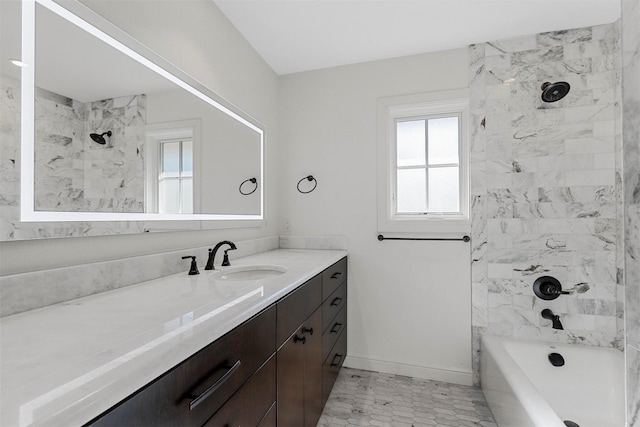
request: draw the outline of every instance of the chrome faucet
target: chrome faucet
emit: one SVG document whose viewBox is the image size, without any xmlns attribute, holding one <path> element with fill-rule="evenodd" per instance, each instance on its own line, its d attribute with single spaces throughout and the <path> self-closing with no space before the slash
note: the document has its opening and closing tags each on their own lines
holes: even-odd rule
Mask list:
<svg viewBox="0 0 640 427">
<path fill-rule="evenodd" d="M 541 316 L 546 319 L 552 320 L 552 328 L 555 329 L 562 330 L 564 329 L 560 321 L 559 316 L 554 314 L 550 309 L 545 309 L 541 311 Z"/>
<path fill-rule="evenodd" d="M 230 246 L 230 248 L 224 251 L 224 256 L 222 266 L 230 266 L 230 264 L 227 251 L 232 250 L 236 250 L 237 248 L 233 242 L 225 240 L 217 243 L 213 249 L 209 249 L 209 254 L 207 263 L 204 270 L 215 270 L 214 263 L 216 254 L 220 247 L 226 244 Z"/>
</svg>

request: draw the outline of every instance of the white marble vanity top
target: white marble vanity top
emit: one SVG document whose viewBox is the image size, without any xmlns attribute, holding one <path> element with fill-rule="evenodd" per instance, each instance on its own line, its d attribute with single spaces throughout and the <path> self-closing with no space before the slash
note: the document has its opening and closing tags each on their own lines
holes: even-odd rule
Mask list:
<svg viewBox="0 0 640 427">
<path fill-rule="evenodd" d="M 244 265 L 275 265 L 287 268 L 285 273 L 254 281 L 220 281 L 218 271 L 205 271 L 201 266 L 200 275 L 188 276 L 186 272 L 10 316 L 0 319 L 0 380 L 0 426 L 75 426 L 87 422 L 271 304 L 346 255 L 344 250 L 314 250 L 280 249 L 232 260 L 232 268 Z"/>
</svg>

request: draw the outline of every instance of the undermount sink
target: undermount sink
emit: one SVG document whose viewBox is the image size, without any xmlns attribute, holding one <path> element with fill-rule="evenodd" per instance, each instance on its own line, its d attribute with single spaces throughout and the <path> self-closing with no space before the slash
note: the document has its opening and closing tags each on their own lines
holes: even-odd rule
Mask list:
<svg viewBox="0 0 640 427">
<path fill-rule="evenodd" d="M 285 267 L 274 265 L 247 265 L 245 266 L 240 266 L 227 268 L 220 270 L 217 280 L 236 281 L 259 280 L 281 275 L 287 271 Z"/>
</svg>

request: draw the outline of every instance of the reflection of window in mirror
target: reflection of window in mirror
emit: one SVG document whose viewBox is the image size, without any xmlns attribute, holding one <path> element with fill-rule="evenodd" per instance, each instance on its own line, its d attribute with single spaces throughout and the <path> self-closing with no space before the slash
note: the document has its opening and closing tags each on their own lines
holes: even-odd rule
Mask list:
<svg viewBox="0 0 640 427">
<path fill-rule="evenodd" d="M 194 168 L 194 161 L 197 157 L 198 149 L 199 121 L 176 122 L 148 125 L 146 129 L 145 163 L 146 175 L 145 202 L 145 211 L 149 213 L 165 213 L 170 214 L 177 213 L 184 214 L 198 212 L 198 205 L 196 196 L 198 192 L 198 175 Z"/>
<path fill-rule="evenodd" d="M 158 209 L 159 213 L 193 213 L 193 143 L 191 139 L 170 139 L 168 140 L 159 140 L 158 145 L 160 156 L 159 160 L 158 189 Z"/>
</svg>

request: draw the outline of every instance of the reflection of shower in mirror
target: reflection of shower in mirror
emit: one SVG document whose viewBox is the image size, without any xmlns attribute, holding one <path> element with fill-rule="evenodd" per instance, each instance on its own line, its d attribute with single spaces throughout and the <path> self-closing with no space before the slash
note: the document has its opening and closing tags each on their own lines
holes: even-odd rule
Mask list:
<svg viewBox="0 0 640 427">
<path fill-rule="evenodd" d="M 110 139 L 111 135 L 112 137 L 112 133 L 110 130 L 101 134 L 95 133 L 91 133 L 90 136 L 92 140 L 98 144 L 103 145 L 107 148 L 111 148 L 112 147 Z M 107 137 L 107 139 L 104 138 L 105 134 Z"/>
</svg>

